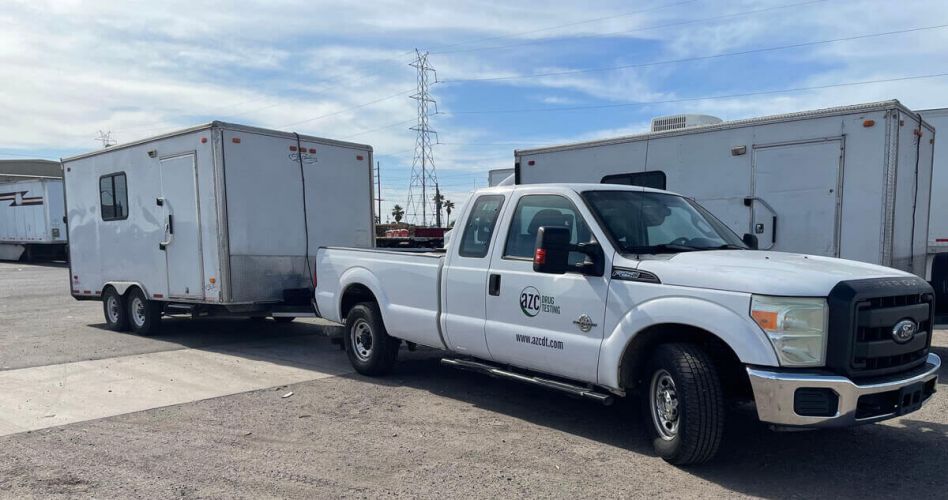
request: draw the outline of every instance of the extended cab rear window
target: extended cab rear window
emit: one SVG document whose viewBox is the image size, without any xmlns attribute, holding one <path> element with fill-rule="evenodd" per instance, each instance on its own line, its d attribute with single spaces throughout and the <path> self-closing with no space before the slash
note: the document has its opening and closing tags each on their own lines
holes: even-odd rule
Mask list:
<svg viewBox="0 0 948 500">
<path fill-rule="evenodd" d="M 463 257 L 482 258 L 486 256 L 499 214 L 504 201 L 504 195 L 483 195 L 476 199 L 466 222 L 458 254 Z"/>
</svg>

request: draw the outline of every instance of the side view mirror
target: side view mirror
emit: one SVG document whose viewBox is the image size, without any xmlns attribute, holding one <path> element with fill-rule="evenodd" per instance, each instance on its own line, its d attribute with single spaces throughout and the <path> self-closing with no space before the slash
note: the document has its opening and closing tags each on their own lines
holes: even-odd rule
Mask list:
<svg viewBox="0 0 948 500">
<path fill-rule="evenodd" d="M 759 244 L 757 236 L 753 234 L 745 233 L 742 238 L 743 243 L 751 249 L 756 250 L 759 248 Z"/>
<path fill-rule="evenodd" d="M 577 245 L 570 244 L 571 232 L 569 228 L 561 226 L 543 226 L 538 229 L 534 255 L 533 266 L 535 272 L 551 274 L 564 274 L 570 271 L 578 272 L 587 275 L 602 276 L 604 272 L 604 256 L 601 246 L 597 243 L 585 243 Z M 579 252 L 588 256 L 590 261 L 576 266 L 569 266 L 569 256 L 571 252 Z"/>
</svg>

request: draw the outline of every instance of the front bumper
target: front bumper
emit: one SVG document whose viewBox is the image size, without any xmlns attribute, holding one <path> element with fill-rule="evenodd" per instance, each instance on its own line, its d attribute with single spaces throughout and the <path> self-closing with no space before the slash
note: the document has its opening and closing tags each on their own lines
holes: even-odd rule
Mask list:
<svg viewBox="0 0 948 500">
<path fill-rule="evenodd" d="M 929 353 L 926 364 L 910 372 L 874 380 L 860 385 L 845 377 L 825 374 L 792 372 L 748 367 L 747 371 L 751 382 L 759 419 L 764 422 L 782 426 L 807 427 L 839 427 L 874 422 L 906 414 L 918 409 L 934 394 L 941 365 L 940 357 Z M 802 394 L 827 395 L 829 411 L 823 412 L 813 412 L 811 407 L 800 414 Z M 831 406 L 835 399 L 836 403 L 834 412 Z"/>
</svg>

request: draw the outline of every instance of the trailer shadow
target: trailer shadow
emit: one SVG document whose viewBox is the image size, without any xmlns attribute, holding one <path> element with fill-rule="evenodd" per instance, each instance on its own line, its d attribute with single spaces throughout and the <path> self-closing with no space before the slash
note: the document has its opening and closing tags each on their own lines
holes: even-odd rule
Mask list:
<svg viewBox="0 0 948 500">
<path fill-rule="evenodd" d="M 889 423 L 834 430 L 803 432 L 774 432 L 757 420 L 751 409 L 730 411 L 724 441 L 716 459 L 709 464 L 683 468 L 688 473 L 741 494 L 771 498 L 796 497 L 870 497 L 901 495 L 906 487 L 921 488 L 914 496 L 941 496 L 948 487 L 948 475 L 944 474 L 943 464 L 948 463 L 948 425 L 923 421 L 909 417 Z M 645 436 L 637 399 L 629 398 L 609 407 L 510 381 L 494 379 L 482 374 L 462 371 L 440 365 L 439 353 L 403 353 L 395 373 L 386 378 L 370 379 L 355 374 L 349 377 L 377 384 L 410 387 L 467 403 L 476 407 L 650 457 L 654 457 L 651 444 Z"/>
</svg>

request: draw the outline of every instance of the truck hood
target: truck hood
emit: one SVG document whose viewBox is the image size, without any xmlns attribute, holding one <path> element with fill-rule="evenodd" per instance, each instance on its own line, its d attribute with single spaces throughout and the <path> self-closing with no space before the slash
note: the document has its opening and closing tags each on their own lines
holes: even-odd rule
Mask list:
<svg viewBox="0 0 948 500">
<path fill-rule="evenodd" d="M 839 281 L 889 277 L 914 277 L 914 275 L 894 269 L 850 260 L 781 252 L 737 250 L 687 252 L 676 254 L 640 256 L 641 261 L 626 256 L 617 256 L 616 266 L 633 267 L 654 273 L 664 284 L 770 295 L 803 296 L 826 296 Z"/>
</svg>

